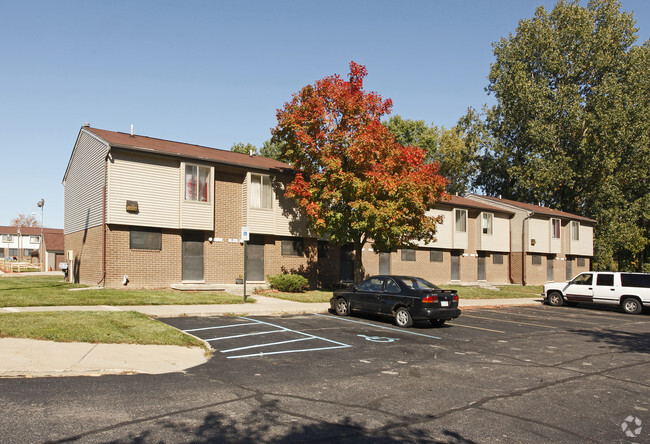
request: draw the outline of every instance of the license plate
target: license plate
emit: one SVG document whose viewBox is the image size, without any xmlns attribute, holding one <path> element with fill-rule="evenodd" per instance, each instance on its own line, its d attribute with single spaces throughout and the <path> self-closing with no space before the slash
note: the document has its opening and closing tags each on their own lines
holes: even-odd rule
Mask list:
<svg viewBox="0 0 650 444">
<path fill-rule="evenodd" d="M 446 307 L 449 306 L 449 302 L 447 301 L 441 301 L 440 304 L 442 307 Z"/>
</svg>

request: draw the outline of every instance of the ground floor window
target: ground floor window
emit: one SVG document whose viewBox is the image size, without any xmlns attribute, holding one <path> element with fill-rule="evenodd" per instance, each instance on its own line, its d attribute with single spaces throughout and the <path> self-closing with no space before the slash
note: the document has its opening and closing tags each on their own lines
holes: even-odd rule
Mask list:
<svg viewBox="0 0 650 444">
<path fill-rule="evenodd" d="M 162 250 L 162 233 L 160 229 L 153 228 L 133 227 L 130 230 L 130 249 L 156 250 Z"/>
<path fill-rule="evenodd" d="M 503 256 L 505 256 L 501 253 L 493 253 L 492 256 L 493 260 L 493 264 L 498 265 L 503 264 Z"/>
<path fill-rule="evenodd" d="M 282 256 L 303 256 L 304 252 L 304 240 L 301 238 L 284 238 L 281 243 L 282 247 Z"/>
<path fill-rule="evenodd" d="M 585 258 L 581 257 L 577 258 L 577 266 L 582 267 L 584 267 L 586 263 Z"/>
<path fill-rule="evenodd" d="M 430 262 L 443 262 L 443 251 L 439 250 L 431 250 L 430 253 Z"/>
<path fill-rule="evenodd" d="M 416 251 L 413 249 L 402 249 L 401 252 L 401 260 L 404 261 L 415 261 L 416 259 Z"/>
<path fill-rule="evenodd" d="M 532 264 L 535 265 L 541 265 L 542 263 L 542 256 L 538 254 L 533 254 L 532 257 Z"/>
</svg>

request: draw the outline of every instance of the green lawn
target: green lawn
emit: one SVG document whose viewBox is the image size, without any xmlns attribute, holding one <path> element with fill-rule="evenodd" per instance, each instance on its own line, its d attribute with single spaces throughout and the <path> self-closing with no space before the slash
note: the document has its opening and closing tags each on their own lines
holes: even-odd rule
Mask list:
<svg viewBox="0 0 650 444">
<path fill-rule="evenodd" d="M 439 286 L 446 289 L 456 289 L 460 298 L 471 299 L 494 299 L 539 297 L 542 291 L 542 286 L 526 286 L 512 285 L 500 286 L 495 289 L 472 287 L 441 285 Z M 301 293 L 286 293 L 270 290 L 257 292 L 261 295 L 265 296 L 301 302 L 329 302 L 333 292 L 325 290 L 312 290 Z"/>
<path fill-rule="evenodd" d="M 192 291 L 180 291 L 169 289 L 143 290 L 121 289 L 95 289 L 75 291 L 68 291 L 73 288 L 84 288 L 82 285 L 65 283 L 60 277 L 44 276 L 25 276 L 23 277 L 0 277 L 0 307 L 51 306 L 79 305 L 83 306 L 102 305 L 166 305 L 199 304 L 238 304 L 243 303 L 243 297 L 222 292 Z M 255 299 L 248 297 L 246 303 L 254 303 Z"/>
<path fill-rule="evenodd" d="M 207 349 L 203 342 L 161 322 L 153 320 L 142 314 L 134 312 L 65 312 L 13 313 L 6 313 L 0 314 L 0 338 L 7 337 L 27 338 L 63 342 L 114 343 L 189 346 L 198 346 Z"/>
</svg>

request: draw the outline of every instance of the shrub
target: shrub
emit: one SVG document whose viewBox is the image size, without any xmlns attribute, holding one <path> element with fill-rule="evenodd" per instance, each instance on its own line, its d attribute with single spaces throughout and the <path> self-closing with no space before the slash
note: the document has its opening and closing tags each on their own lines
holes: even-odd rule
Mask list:
<svg viewBox="0 0 650 444">
<path fill-rule="evenodd" d="M 302 292 L 308 285 L 308 280 L 304 277 L 300 275 L 290 274 L 280 274 L 273 276 L 266 276 L 272 288 L 279 290 L 277 291 L 295 293 Z"/>
</svg>

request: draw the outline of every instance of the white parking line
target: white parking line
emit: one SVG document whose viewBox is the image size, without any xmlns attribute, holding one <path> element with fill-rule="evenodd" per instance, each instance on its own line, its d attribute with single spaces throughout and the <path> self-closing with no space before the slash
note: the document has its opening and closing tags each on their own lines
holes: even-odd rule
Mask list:
<svg viewBox="0 0 650 444">
<path fill-rule="evenodd" d="M 418 333 L 406 330 L 383 326 L 371 323 L 354 320 L 335 316 L 321 314 L 317 313 L 313 313 L 313 315 L 327 318 L 356 323 L 372 326 L 372 327 L 385 329 L 402 333 L 426 337 L 436 339 L 442 339 L 442 338 L 435 336 Z"/>
<path fill-rule="evenodd" d="M 274 346 L 310 340 L 319 340 L 331 343 L 336 345 L 324 347 L 317 347 L 305 349 L 284 350 L 267 352 L 260 352 L 242 355 L 227 356 L 228 359 L 233 359 L 290 353 L 307 352 L 351 347 L 351 345 L 345 344 L 325 338 L 294 330 L 278 325 L 254 319 L 243 317 L 238 318 L 243 319 L 251 322 L 213 327 L 199 328 L 200 329 L 183 330 L 186 332 L 217 329 L 247 325 L 261 325 L 273 327 L 277 330 L 248 333 L 214 338 L 204 340 L 207 342 L 261 335 L 276 333 L 291 333 L 305 336 L 301 338 L 269 343 L 264 343 L 232 348 L 225 350 L 220 350 L 221 353 L 228 353 L 258 348 Z"/>
</svg>

